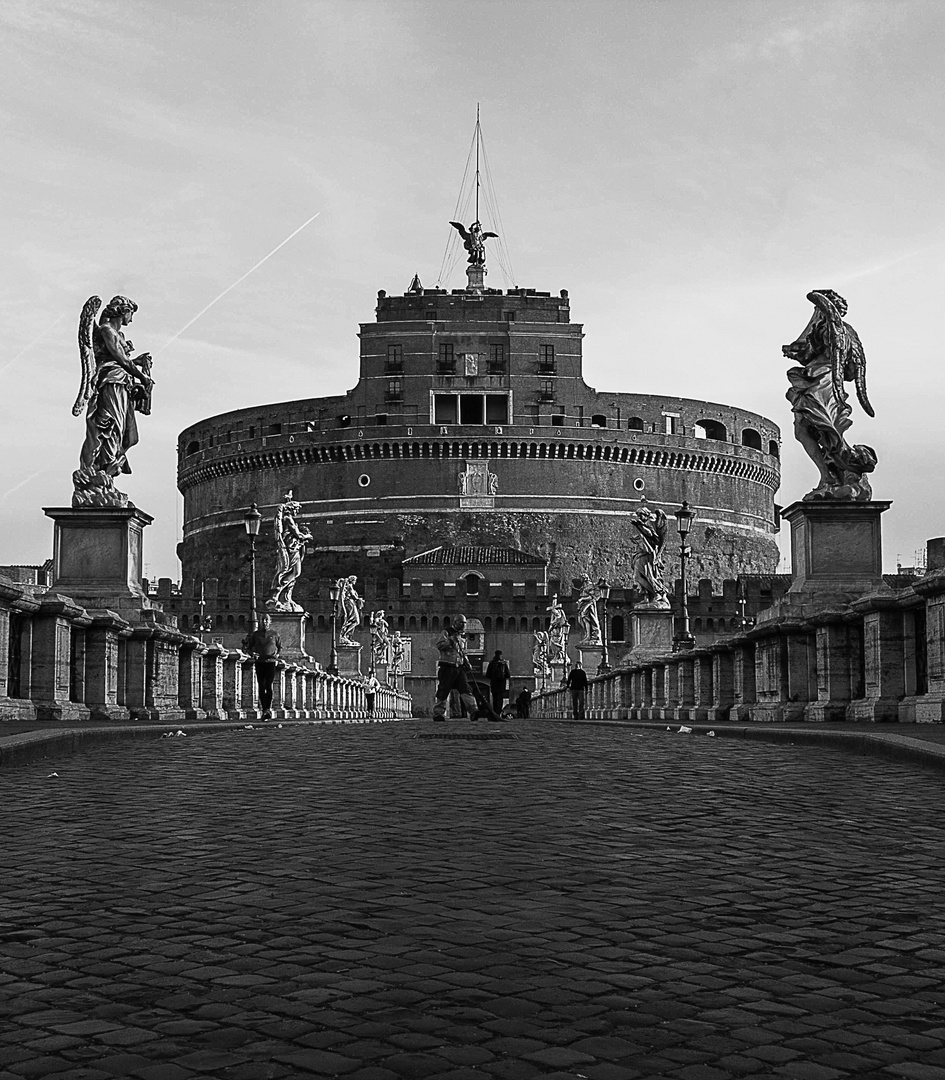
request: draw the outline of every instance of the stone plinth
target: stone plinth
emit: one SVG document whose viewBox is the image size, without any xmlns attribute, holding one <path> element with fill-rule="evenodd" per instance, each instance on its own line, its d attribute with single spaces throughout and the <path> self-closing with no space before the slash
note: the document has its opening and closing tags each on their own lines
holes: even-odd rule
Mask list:
<svg viewBox="0 0 945 1080">
<path fill-rule="evenodd" d="M 630 665 L 645 663 L 656 657 L 671 653 L 673 648 L 673 616 L 671 611 L 654 609 L 637 609 L 630 612 L 630 625 L 632 646 L 622 663 Z"/>
<path fill-rule="evenodd" d="M 142 530 L 154 520 L 151 516 L 134 507 L 119 508 L 109 507 L 65 508 L 44 508 L 44 513 L 54 521 L 53 589 L 74 599 L 87 608 L 109 608 L 127 617 L 128 611 L 151 607 L 142 587 Z"/>
<path fill-rule="evenodd" d="M 889 591 L 882 578 L 881 516 L 892 504 L 888 501 L 854 502 L 825 501 L 821 502 L 795 502 L 782 512 L 782 516 L 791 526 L 793 581 L 781 605 L 813 609 L 834 607 L 870 593 Z M 777 616 L 777 606 L 770 611 Z"/>
<path fill-rule="evenodd" d="M 306 622 L 310 617 L 304 612 L 289 612 L 267 611 L 271 619 L 271 630 L 279 636 L 282 646 L 281 657 L 287 661 L 292 662 L 302 659 L 311 659 L 305 648 L 305 632 Z"/>
<path fill-rule="evenodd" d="M 360 667 L 360 657 L 362 645 L 358 643 L 352 644 L 346 644 L 338 643 L 337 652 L 338 674 L 343 677 L 360 677 L 362 673 Z"/>
<path fill-rule="evenodd" d="M 601 644 L 591 644 L 579 643 L 577 647 L 579 659 L 583 667 L 589 678 L 593 678 L 597 673 L 602 658 L 603 648 Z"/>
</svg>

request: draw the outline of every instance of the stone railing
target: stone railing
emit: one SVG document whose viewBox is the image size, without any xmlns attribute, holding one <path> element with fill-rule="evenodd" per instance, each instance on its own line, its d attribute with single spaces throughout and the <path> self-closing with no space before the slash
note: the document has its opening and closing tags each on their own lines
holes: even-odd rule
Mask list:
<svg viewBox="0 0 945 1080">
<path fill-rule="evenodd" d="M 159 611 L 142 611 L 143 622 L 129 623 L 110 610 L 83 609 L 67 596 L 34 590 L 0 578 L 0 721 L 70 721 L 143 720 L 171 724 L 189 720 L 252 720 L 260 718 L 252 658 L 242 652 L 207 643 L 180 631 Z M 330 675 L 312 661 L 286 662 L 279 660 L 274 684 L 272 714 L 274 719 L 397 719 L 411 716 L 410 695 L 383 685 L 376 693 L 373 707 L 369 712 L 365 681 Z"/>
<path fill-rule="evenodd" d="M 945 718 L 945 570 L 939 569 L 917 580 L 909 588 L 866 595 L 837 610 L 820 610 L 804 617 L 779 613 L 777 608 L 748 631 L 718 640 L 709 647 L 664 655 L 592 678 L 586 694 L 586 718 L 679 722 L 760 721 L 850 721 L 942 723 Z M 531 713 L 536 718 L 562 718 L 572 716 L 570 693 L 562 687 L 534 695 Z"/>
</svg>

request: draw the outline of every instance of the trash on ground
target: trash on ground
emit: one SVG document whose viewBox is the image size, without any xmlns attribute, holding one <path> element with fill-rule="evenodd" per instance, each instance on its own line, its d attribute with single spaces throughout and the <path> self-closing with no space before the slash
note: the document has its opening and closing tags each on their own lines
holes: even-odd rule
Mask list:
<svg viewBox="0 0 945 1080">
<path fill-rule="evenodd" d="M 690 727 L 684 725 L 679 728 L 677 733 L 692 733 L 693 729 Z"/>
<path fill-rule="evenodd" d="M 47 775 L 47 779 L 48 778 L 58 777 L 60 775 L 56 772 Z"/>
<path fill-rule="evenodd" d="M 715 734 L 716 734 L 714 730 L 710 730 L 707 734 L 709 736 L 715 736 Z"/>
</svg>

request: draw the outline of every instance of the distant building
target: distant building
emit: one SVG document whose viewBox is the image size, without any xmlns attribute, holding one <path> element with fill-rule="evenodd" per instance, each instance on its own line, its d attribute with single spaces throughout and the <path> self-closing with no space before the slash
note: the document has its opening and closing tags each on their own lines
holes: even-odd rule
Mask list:
<svg viewBox="0 0 945 1080">
<path fill-rule="evenodd" d="M 178 483 L 184 499 L 181 596 L 165 608 L 180 606 L 182 627 L 193 627 L 200 584 L 204 584 L 207 613 L 230 643 L 247 626 L 249 588 L 244 512 L 255 501 L 265 518 L 259 544 L 258 597 L 264 602 L 274 561 L 271 521 L 285 491 L 292 489 L 314 538 L 294 596 L 313 616 L 312 654 L 324 658 L 329 580 L 355 573 L 369 612 L 383 606 L 406 631 L 433 635 L 444 614 L 460 609 L 483 620 L 487 656 L 497 647 L 510 654 L 516 674 L 530 673 L 532 627 L 544 626 L 551 590 L 568 599 L 583 576 L 604 577 L 615 587 L 610 606 L 620 635 L 632 603 L 627 566 L 635 532 L 628 518 L 642 497 L 668 514 L 667 579 L 678 574 L 678 540 L 672 514 L 685 498 L 695 511 L 689 581 L 705 579 L 716 589 L 743 574 L 773 575 L 778 563 L 776 493 L 780 481 L 778 428 L 771 420 L 736 407 L 683 397 L 595 391 L 582 379 L 582 324 L 573 323 L 569 296 L 527 289 L 423 289 L 416 279 L 403 296 L 378 295 L 375 320 L 360 325 L 360 370 L 357 385 L 346 394 L 255 406 L 204 419 L 180 433 Z M 433 677 L 433 644 L 416 641 L 412 658 L 416 674 Z M 627 364 L 672 366 L 672 357 L 634 357 L 629 333 Z"/>
</svg>

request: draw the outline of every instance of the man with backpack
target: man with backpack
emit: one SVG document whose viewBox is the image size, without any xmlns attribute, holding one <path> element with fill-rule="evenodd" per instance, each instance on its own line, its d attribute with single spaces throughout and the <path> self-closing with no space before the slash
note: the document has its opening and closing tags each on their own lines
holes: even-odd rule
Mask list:
<svg viewBox="0 0 945 1080">
<path fill-rule="evenodd" d="M 500 714 L 503 706 L 510 677 L 510 669 L 508 663 L 502 659 L 502 652 L 497 650 L 486 669 L 486 675 L 490 685 L 493 709 Z"/>
</svg>

